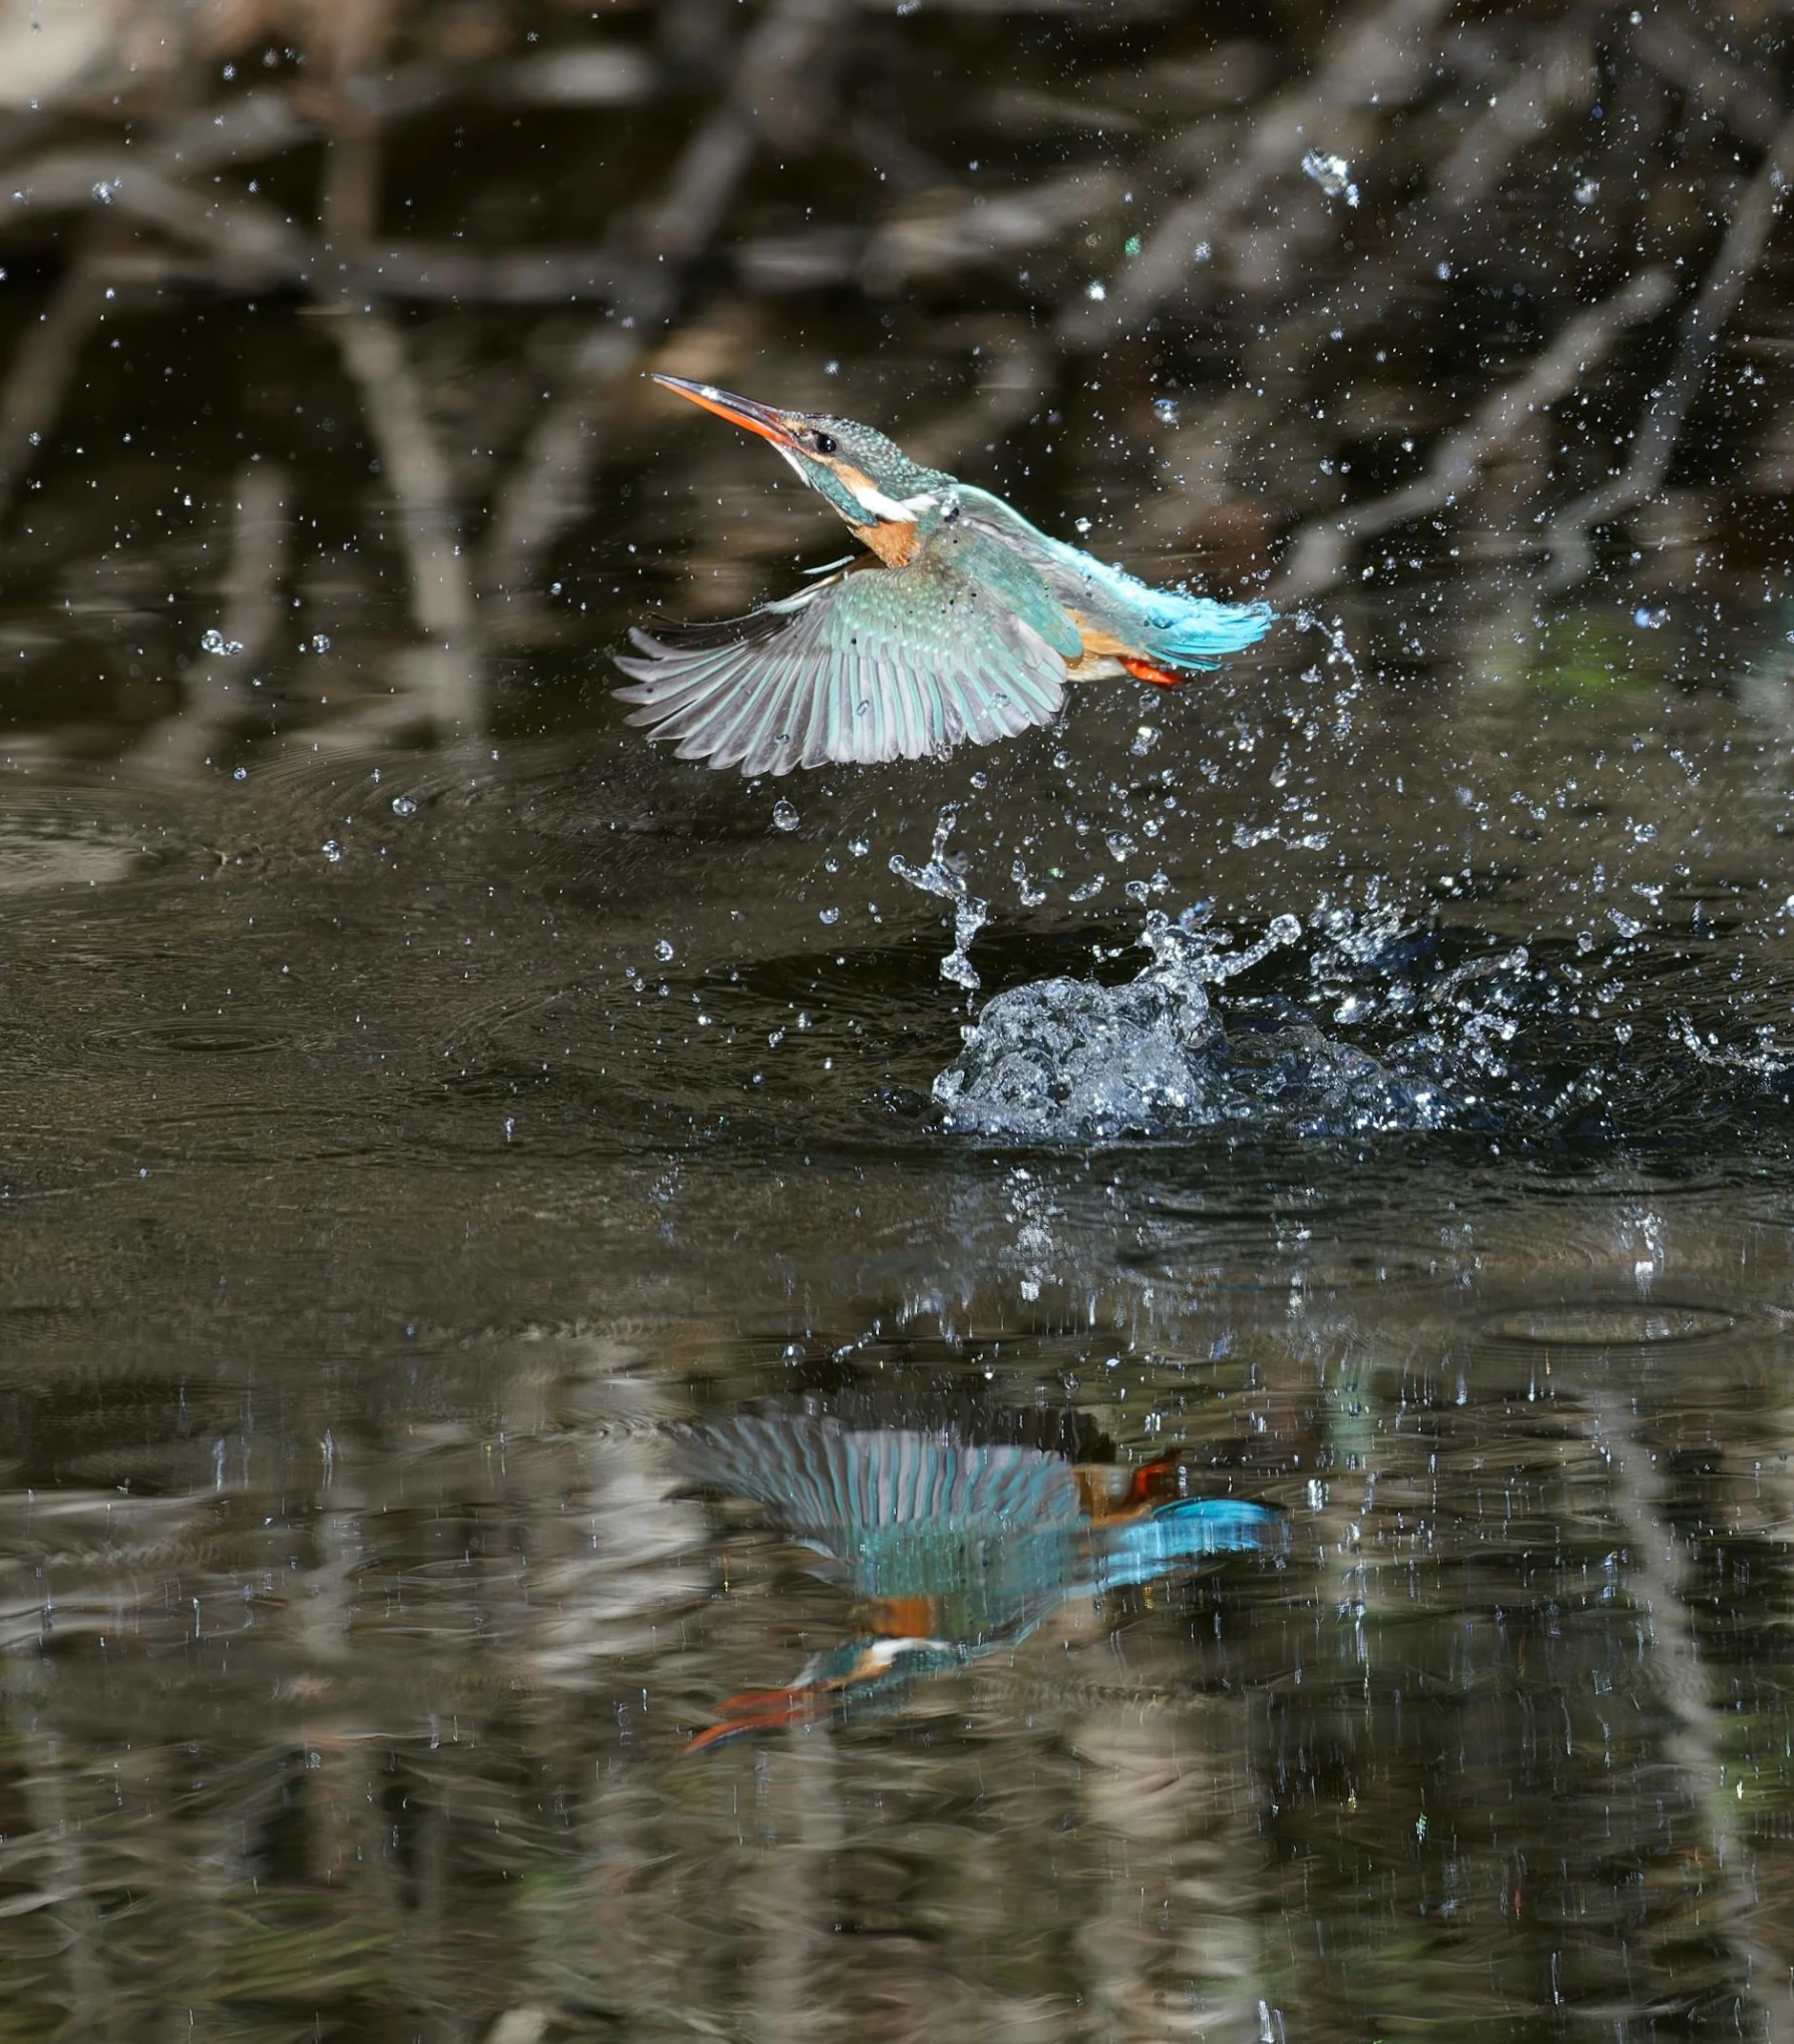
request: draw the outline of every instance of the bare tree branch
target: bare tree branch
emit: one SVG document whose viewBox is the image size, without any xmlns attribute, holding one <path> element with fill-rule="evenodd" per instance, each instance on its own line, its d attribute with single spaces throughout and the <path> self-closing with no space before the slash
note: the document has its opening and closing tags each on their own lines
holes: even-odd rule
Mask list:
<svg viewBox="0 0 1794 2044">
<path fill-rule="evenodd" d="M 1494 391 L 1468 420 L 1438 443 L 1425 474 L 1404 488 L 1335 519 L 1315 521 L 1298 534 L 1290 563 L 1276 584 L 1277 595 L 1290 602 L 1312 596 L 1339 580 L 1347 570 L 1352 545 L 1427 513 L 1452 506 L 1474 486 L 1482 466 L 1536 414 L 1564 397 L 1611 348 L 1623 331 L 1662 310 L 1673 297 L 1673 284 L 1665 271 L 1648 269 L 1605 300 L 1575 316 L 1521 378 Z"/>
<path fill-rule="evenodd" d="M 1341 124 L 1407 97 L 1427 65 L 1431 30 L 1446 12 L 1450 0 L 1383 0 L 1348 17 L 1319 54 L 1312 77 L 1293 84 L 1253 113 L 1240 160 L 1170 211 L 1101 301 L 1085 301 L 1061 315 L 1058 337 L 1068 346 L 1090 348 L 1142 323 L 1158 305 L 1190 285 L 1193 247 L 1218 240 L 1269 185 L 1281 178 L 1299 177 L 1303 154 L 1318 147 L 1341 147 Z"/>
<path fill-rule="evenodd" d="M 1577 501 L 1552 523 L 1548 542 L 1553 558 L 1547 586 L 1559 592 L 1586 579 L 1593 566 L 1592 532 L 1660 491 L 1690 408 L 1704 379 L 1720 338 L 1768 244 L 1773 221 L 1794 163 L 1794 117 L 1786 120 L 1738 204 L 1698 294 L 1687 307 L 1675 360 L 1664 383 L 1653 393 L 1624 472 Z"/>
</svg>

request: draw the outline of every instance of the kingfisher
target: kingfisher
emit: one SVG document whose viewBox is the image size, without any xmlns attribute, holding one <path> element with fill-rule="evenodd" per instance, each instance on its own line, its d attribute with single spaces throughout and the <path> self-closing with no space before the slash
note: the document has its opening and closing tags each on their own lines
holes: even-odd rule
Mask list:
<svg viewBox="0 0 1794 2044">
<path fill-rule="evenodd" d="M 638 707 L 629 720 L 675 744 L 678 756 L 759 776 L 826 764 L 945 756 L 964 740 L 983 745 L 1057 719 L 1069 680 L 1127 676 L 1168 688 L 1260 639 L 1274 619 L 1264 603 L 1232 605 L 1152 587 L 1041 532 L 1002 498 L 911 460 L 880 431 L 834 415 L 776 409 L 703 383 L 662 374 L 655 382 L 767 441 L 844 521 L 865 552 L 816 572 L 808 587 L 734 619 L 630 632 L 636 651 L 616 661 L 635 684 L 617 692 Z"/>
<path fill-rule="evenodd" d="M 719 1721 L 687 1742 L 689 1755 L 744 1736 L 808 1725 L 901 1699 L 920 1679 L 951 1670 L 1026 1637 L 1065 1602 L 1195 1570 L 1219 1554 L 1276 1544 L 1282 1537 L 1282 1517 L 1271 1508 L 1231 1497 L 1189 1498 L 1175 1451 L 1138 1464 L 1080 1464 L 1039 1447 L 971 1442 L 951 1429 L 848 1429 L 832 1418 L 807 1415 L 742 1416 L 724 1427 L 695 1431 L 682 1445 L 683 1474 L 702 1488 L 756 1501 L 814 1554 L 813 1572 L 851 1593 L 852 1640 L 814 1656 L 789 1685 L 733 1695 L 719 1706 Z"/>
</svg>

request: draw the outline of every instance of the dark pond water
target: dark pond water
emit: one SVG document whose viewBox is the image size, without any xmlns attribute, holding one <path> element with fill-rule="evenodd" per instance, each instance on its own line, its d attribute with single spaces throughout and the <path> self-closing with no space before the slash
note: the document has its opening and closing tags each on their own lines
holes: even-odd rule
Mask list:
<svg viewBox="0 0 1794 2044">
<path fill-rule="evenodd" d="M 1259 527 L 1152 525 L 1183 479 L 1140 453 L 1149 384 L 1028 343 L 1023 313 L 962 327 L 907 288 L 853 304 L 830 284 L 697 309 L 605 400 L 605 456 L 527 606 L 458 583 L 452 522 L 384 494 L 407 430 L 347 384 L 328 310 L 181 290 L 103 320 L 4 543 L 0 796 L 0 2038 L 1237 2040 L 1794 2036 L 1794 665 L 1786 568 L 1744 511 L 1715 514 L 1705 583 L 1686 535 L 1570 595 L 1542 595 L 1506 545 L 1427 539 L 1198 686 L 1081 690 L 1059 728 L 946 761 L 743 783 L 656 752 L 623 723 L 606 660 L 629 621 L 774 595 L 839 537 L 756 449 L 636 389 L 660 365 L 902 425 L 974 391 L 992 333 L 1041 395 L 966 417 L 933 446 L 1062 532 L 1089 511 L 1137 573 L 1259 588 Z M 483 435 L 518 437 L 581 333 L 450 308 L 406 329 L 457 491 L 480 496 Z M 1076 51 L 1056 29 L 1018 59 L 1017 90 L 1061 89 Z M 1265 490 L 1300 499 L 1314 436 L 1261 456 Z M 18 299 L 21 333 L 59 272 L 38 248 Z M 476 219 L 475 198 L 422 184 L 404 204 Z M 753 198 L 763 235 L 803 210 L 777 184 Z M 487 188 L 524 206 L 533 172 L 502 160 Z"/>
</svg>

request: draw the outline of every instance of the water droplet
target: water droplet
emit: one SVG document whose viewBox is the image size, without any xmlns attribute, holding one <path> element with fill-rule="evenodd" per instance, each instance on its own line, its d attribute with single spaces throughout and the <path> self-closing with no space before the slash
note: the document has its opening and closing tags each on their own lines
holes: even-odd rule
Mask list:
<svg viewBox="0 0 1794 2044">
<path fill-rule="evenodd" d="M 1169 427 L 1178 426 L 1180 414 L 1178 401 L 1169 397 L 1162 396 L 1153 400 L 1152 409 L 1155 417 L 1160 424 Z"/>
<path fill-rule="evenodd" d="M 339 863 L 343 855 L 341 845 L 336 840 L 326 840 L 321 847 L 322 853 L 327 862 L 334 864 Z"/>
<path fill-rule="evenodd" d="M 1137 727 L 1129 748 L 1130 754 L 1135 757 L 1145 757 L 1159 741 L 1160 734 L 1157 728 L 1146 724 L 1142 724 Z"/>
<path fill-rule="evenodd" d="M 655 951 L 656 958 L 663 963 L 670 963 L 674 957 L 674 947 L 671 941 L 664 938 L 656 942 Z"/>
<path fill-rule="evenodd" d="M 1107 290 L 1105 285 L 1101 280 L 1093 279 L 1086 285 L 1086 295 L 1090 300 L 1098 302 L 1104 301 L 1107 296 Z"/>
<path fill-rule="evenodd" d="M 1302 158 L 1302 172 L 1332 198 L 1344 197 L 1348 207 L 1357 207 L 1360 196 L 1357 186 L 1351 182 L 1349 162 L 1341 157 L 1312 149 Z"/>
<path fill-rule="evenodd" d="M 940 976 L 970 992 L 978 990 L 982 981 L 967 955 L 970 945 L 989 920 L 989 902 L 970 894 L 963 872 L 964 859 L 948 864 L 948 843 L 958 818 L 958 805 L 948 803 L 938 813 L 929 862 L 920 868 L 895 853 L 889 861 L 889 870 L 907 884 L 953 903 L 954 947 L 940 965 Z"/>
<path fill-rule="evenodd" d="M 838 907 L 832 907 L 819 911 L 819 921 L 825 925 L 832 925 L 838 922 L 841 913 Z"/>
<path fill-rule="evenodd" d="M 204 631 L 201 642 L 203 650 L 211 655 L 227 657 L 241 652 L 243 648 L 242 642 L 227 638 L 217 626 Z"/>
<path fill-rule="evenodd" d="M 1572 188 L 1572 194 L 1575 204 L 1580 206 L 1586 206 L 1592 204 L 1597 197 L 1600 189 L 1599 181 L 1591 177 L 1579 177 Z"/>
<path fill-rule="evenodd" d="M 330 637 L 326 633 L 313 633 L 310 641 L 311 649 L 315 652 L 321 653 L 329 650 L 331 645 Z"/>
<path fill-rule="evenodd" d="M 782 832 L 793 832 L 799 828 L 801 821 L 800 813 L 788 799 L 782 797 L 775 803 L 772 813 L 773 827 Z"/>
<path fill-rule="evenodd" d="M 391 808 L 394 814 L 402 818 L 414 815 L 418 805 L 414 799 L 404 793 L 392 797 Z"/>
<path fill-rule="evenodd" d="M 1669 621 L 1670 613 L 1667 608 L 1654 608 L 1639 606 L 1633 613 L 1632 620 L 1635 626 L 1641 629 L 1659 629 Z"/>
<path fill-rule="evenodd" d="M 246 767 L 239 764 L 232 770 L 232 780 L 240 782 L 246 780 L 248 776 Z"/>
</svg>

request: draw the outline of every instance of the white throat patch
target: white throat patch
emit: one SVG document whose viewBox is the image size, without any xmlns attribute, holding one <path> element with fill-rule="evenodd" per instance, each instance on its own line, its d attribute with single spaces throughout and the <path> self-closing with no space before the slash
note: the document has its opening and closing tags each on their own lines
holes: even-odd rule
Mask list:
<svg viewBox="0 0 1794 2044">
<path fill-rule="evenodd" d="M 929 496 L 900 502 L 889 497 L 868 483 L 850 482 L 848 486 L 852 494 L 862 507 L 875 518 L 888 522 L 915 523 L 920 511 L 931 507 L 934 500 Z"/>
</svg>

